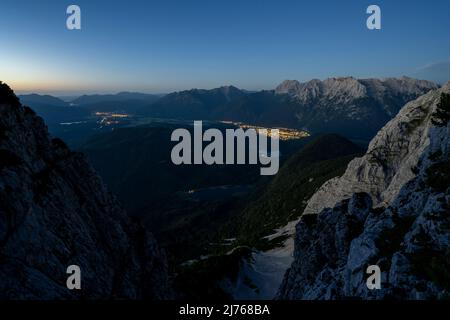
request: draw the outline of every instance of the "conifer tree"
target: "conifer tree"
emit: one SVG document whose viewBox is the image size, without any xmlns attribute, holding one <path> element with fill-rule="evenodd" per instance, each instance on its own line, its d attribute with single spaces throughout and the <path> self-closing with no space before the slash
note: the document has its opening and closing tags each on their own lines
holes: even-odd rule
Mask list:
<svg viewBox="0 0 450 320">
<path fill-rule="evenodd" d="M 431 121 L 432 121 L 432 124 L 437 126 L 442 127 L 446 126 L 450 120 L 450 94 L 442 93 L 441 96 L 440 101 L 438 105 L 435 113 L 433 113 Z"/>
</svg>

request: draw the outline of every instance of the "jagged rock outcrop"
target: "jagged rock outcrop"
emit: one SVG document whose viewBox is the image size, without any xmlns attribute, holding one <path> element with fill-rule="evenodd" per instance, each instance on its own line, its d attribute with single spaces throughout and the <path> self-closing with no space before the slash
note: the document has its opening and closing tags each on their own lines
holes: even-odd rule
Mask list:
<svg viewBox="0 0 450 320">
<path fill-rule="evenodd" d="M 288 94 L 295 97 L 303 104 L 316 100 L 332 101 L 336 104 L 343 104 L 363 98 L 368 97 L 373 98 L 381 102 L 386 102 L 385 107 L 389 112 L 392 102 L 388 100 L 403 96 L 407 100 L 419 96 L 432 89 L 436 89 L 437 85 L 429 81 L 413 79 L 408 77 L 380 79 L 356 79 L 352 77 L 342 77 L 340 78 L 329 78 L 322 81 L 317 79 L 302 83 L 296 80 L 286 80 L 279 85 L 275 90 L 275 94 Z"/>
<path fill-rule="evenodd" d="M 448 84 L 440 90 L 434 90 L 407 104 L 394 119 L 389 122 L 378 133 L 369 145 L 366 155 L 351 161 L 345 173 L 342 177 L 331 179 L 320 188 L 309 201 L 304 214 L 316 213 L 327 207 L 332 207 L 338 202 L 357 192 L 366 192 L 371 195 L 375 206 L 389 204 L 399 191 L 401 186 L 415 175 L 411 169 L 418 165 L 421 156 L 430 143 L 430 131 L 432 127 L 430 117 L 440 97 L 441 92 L 450 89 Z"/>
<path fill-rule="evenodd" d="M 295 80 L 287 80 L 280 84 L 274 91 L 278 94 L 286 93 L 296 97 L 301 103 L 307 103 L 317 99 L 324 99 L 333 100 L 337 103 L 346 103 L 351 100 L 364 97 L 367 93 L 365 86 L 361 82 L 356 79 L 351 77 L 345 78 L 330 78 L 322 81 L 314 79 L 305 83 L 301 83 Z"/>
<path fill-rule="evenodd" d="M 43 120 L 27 107 L 23 107 L 10 89 L 0 81 L 0 299 L 112 299 L 116 298 L 135 299 L 145 298 L 162 299 L 170 297 L 165 257 L 150 234 L 131 221 L 114 197 L 110 194 L 101 180 L 82 154 L 73 152 L 60 140 L 50 138 Z M 66 286 L 67 277 L 66 270 L 69 265 L 77 265 L 81 268 L 82 290 L 68 290 Z"/>
<path fill-rule="evenodd" d="M 450 125 L 439 127 L 433 125 L 431 119 L 442 93 L 450 93 L 450 82 L 441 89 L 433 91 L 406 105 L 395 118 L 384 127 L 373 140 L 366 155 L 350 163 L 343 177 L 331 180 L 322 187 L 311 200 L 306 213 L 296 227 L 294 262 L 286 274 L 278 294 L 278 299 L 339 299 L 348 298 L 381 299 L 389 298 L 404 299 L 444 299 L 450 296 L 450 204 Z M 382 273 L 381 290 L 369 290 L 366 285 L 366 270 L 369 265 L 378 265 Z"/>
</svg>

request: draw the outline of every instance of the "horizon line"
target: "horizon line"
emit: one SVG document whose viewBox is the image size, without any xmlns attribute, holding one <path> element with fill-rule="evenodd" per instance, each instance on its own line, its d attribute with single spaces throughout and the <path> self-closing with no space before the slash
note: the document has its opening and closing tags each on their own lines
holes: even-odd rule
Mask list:
<svg viewBox="0 0 450 320">
<path fill-rule="evenodd" d="M 422 81 L 428 81 L 436 84 L 440 86 L 444 85 L 450 78 L 446 81 L 441 82 L 439 81 L 417 78 L 405 75 L 399 76 L 373 77 L 358 77 L 346 75 L 347 76 L 332 76 L 321 78 L 312 78 L 308 80 L 286 79 L 282 81 L 274 87 L 270 88 L 246 89 L 237 85 L 229 84 L 219 86 L 205 87 L 194 87 L 182 89 L 171 89 L 164 91 L 138 90 L 132 89 L 93 90 L 67 89 L 54 90 L 50 89 L 21 89 L 15 90 L 13 86 L 10 86 L 16 95 L 29 95 L 33 94 L 42 95 L 47 95 L 57 97 L 79 97 L 85 95 L 116 95 L 122 93 L 130 93 L 156 95 L 166 95 L 171 93 L 195 90 L 212 90 L 225 87 L 234 87 L 243 91 L 254 92 L 275 90 L 277 86 L 286 81 L 297 81 L 300 83 L 306 83 L 315 80 L 324 81 L 330 79 L 341 79 L 350 78 L 358 80 L 378 79 L 379 80 L 384 81 L 388 79 L 398 79 L 407 78 Z M 4 83 L 10 85 L 5 81 L 1 81 Z"/>
</svg>

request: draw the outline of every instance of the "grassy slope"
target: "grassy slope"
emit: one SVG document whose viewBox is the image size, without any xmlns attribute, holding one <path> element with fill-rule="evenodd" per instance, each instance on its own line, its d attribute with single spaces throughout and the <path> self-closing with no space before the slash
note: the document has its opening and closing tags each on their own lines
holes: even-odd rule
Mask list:
<svg viewBox="0 0 450 320">
<path fill-rule="evenodd" d="M 297 218 L 302 212 L 308 200 L 323 183 L 332 178 L 343 174 L 348 163 L 352 159 L 362 153 L 361 149 L 346 139 L 336 135 L 324 135 L 313 140 L 300 151 L 287 160 L 280 170 L 279 174 L 272 180 L 264 191 L 250 203 L 230 226 L 231 230 L 230 235 L 237 235 L 238 243 L 263 248 L 269 245 L 266 241 L 260 239 L 272 233 L 274 229 L 280 227 Z"/>
<path fill-rule="evenodd" d="M 233 280 L 236 276 L 242 259 L 248 257 L 249 247 L 254 247 L 261 250 L 276 246 L 276 241 L 270 243 L 260 239 L 272 233 L 275 228 L 283 226 L 300 215 L 307 201 L 318 188 L 326 181 L 343 173 L 349 161 L 355 157 L 363 153 L 362 149 L 344 138 L 336 135 L 324 135 L 314 139 L 298 152 L 291 156 L 282 166 L 279 173 L 267 184 L 262 184 L 257 192 L 250 197 L 250 202 L 240 208 L 235 208 L 238 212 L 234 213 L 233 220 L 222 227 L 221 238 L 237 237 L 237 241 L 233 244 L 235 248 L 232 254 L 225 254 L 232 249 L 228 246 L 210 248 L 213 257 L 195 262 L 188 266 L 176 268 L 175 283 L 176 287 L 190 299 L 218 299 L 229 298 L 218 284 L 223 282 L 226 278 Z M 202 279 L 201 284 L 194 285 L 198 279 Z"/>
</svg>

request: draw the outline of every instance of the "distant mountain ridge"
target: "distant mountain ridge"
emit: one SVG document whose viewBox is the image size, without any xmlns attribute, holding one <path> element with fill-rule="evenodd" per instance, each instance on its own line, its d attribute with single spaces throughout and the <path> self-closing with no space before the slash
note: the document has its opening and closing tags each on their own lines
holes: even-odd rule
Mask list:
<svg viewBox="0 0 450 320">
<path fill-rule="evenodd" d="M 134 92 L 121 92 L 116 94 L 109 94 L 103 95 L 99 94 L 91 95 L 84 95 L 70 101 L 65 101 L 59 98 L 49 95 L 42 95 L 36 94 L 22 95 L 18 96 L 23 104 L 30 107 L 36 111 L 38 115 L 43 117 L 48 124 L 53 125 L 64 122 L 68 123 L 73 122 L 81 122 L 86 120 L 92 113 L 99 112 L 122 112 L 130 114 L 134 114 L 137 110 L 154 102 L 160 98 L 160 95 L 156 95 Z"/>
<path fill-rule="evenodd" d="M 304 104 L 316 99 L 325 99 L 329 101 L 340 102 L 346 102 L 367 96 L 382 101 L 385 95 L 398 96 L 402 95 L 411 96 L 420 95 L 424 91 L 437 88 L 437 85 L 431 82 L 423 80 L 418 80 L 407 77 L 380 79 L 358 79 L 351 77 L 344 77 L 340 78 L 329 78 L 323 81 L 316 79 L 302 83 L 296 80 L 287 80 L 280 84 L 275 90 L 275 94 L 288 94 L 295 97 Z"/>
<path fill-rule="evenodd" d="M 136 92 L 120 92 L 116 94 L 105 94 L 83 95 L 70 102 L 74 105 L 78 105 L 79 106 L 99 103 L 104 102 L 133 101 L 133 100 L 146 102 L 147 103 L 151 103 L 157 100 L 159 97 L 158 95 L 148 94 Z"/>
<path fill-rule="evenodd" d="M 39 116 L 43 117 L 47 125 L 53 126 L 62 122 L 68 122 L 81 121 L 90 115 L 88 110 L 71 106 L 69 103 L 61 99 L 50 95 L 30 94 L 26 95 L 19 95 L 20 102 L 25 106 L 31 107 Z"/>
<path fill-rule="evenodd" d="M 58 98 L 50 95 L 30 94 L 26 94 L 28 95 L 19 95 L 18 98 L 20 99 L 21 103 L 25 105 L 36 106 L 69 106 L 69 104 L 61 99 Z"/>
<path fill-rule="evenodd" d="M 248 92 L 231 86 L 207 90 L 193 89 L 170 94 L 160 99 L 153 104 L 140 110 L 140 114 L 157 117 L 193 120 L 199 119 L 235 121 L 267 126 L 282 126 L 309 130 L 313 133 L 337 133 L 350 138 L 370 139 L 388 121 L 395 116 L 404 104 L 433 89 L 438 88 L 436 84 L 427 81 L 408 78 L 391 78 L 383 80 L 375 79 L 363 79 L 359 80 L 351 77 L 344 78 L 332 78 L 324 80 L 314 80 L 304 83 L 294 80 L 286 80 L 274 90 L 254 92 Z"/>
<path fill-rule="evenodd" d="M 222 120 L 217 112 L 228 104 L 245 96 L 248 93 L 233 86 L 224 86 L 222 87 L 209 90 L 201 89 L 194 89 L 171 93 L 163 97 L 150 106 L 141 109 L 141 114 L 146 115 L 163 118 L 187 119 Z"/>
<path fill-rule="evenodd" d="M 300 127 L 316 132 L 335 132 L 349 136 L 365 138 L 374 136 L 377 131 L 388 121 L 397 114 L 401 107 L 408 102 L 429 91 L 439 87 L 435 84 L 427 81 L 413 79 L 405 77 L 399 78 L 389 78 L 384 80 L 376 79 L 356 79 L 352 77 L 332 78 L 323 81 L 314 80 L 304 83 L 296 81 L 285 81 L 275 89 L 275 94 L 282 95 L 288 95 L 298 102 L 299 106 L 294 112 Z"/>
<path fill-rule="evenodd" d="M 69 105 L 78 107 L 79 113 L 94 112 L 124 112 L 146 117 L 187 120 L 207 120 L 240 122 L 271 127 L 286 127 L 310 131 L 313 134 L 336 133 L 351 139 L 356 139 L 368 142 L 382 126 L 395 116 L 403 105 L 430 90 L 439 88 L 435 83 L 406 77 L 381 79 L 358 79 L 351 77 L 343 77 L 320 80 L 314 79 L 304 83 L 294 80 L 286 80 L 274 89 L 255 92 L 244 91 L 233 86 L 225 86 L 209 90 L 201 89 L 193 89 L 171 93 L 163 96 L 131 92 L 123 92 L 116 94 L 98 95 L 84 95 L 72 101 Z M 27 95 L 22 97 L 24 102 L 34 108 L 68 106 L 66 102 L 50 96 Z M 45 109 L 41 112 L 45 117 L 49 114 L 57 119 L 62 118 Z"/>
</svg>

